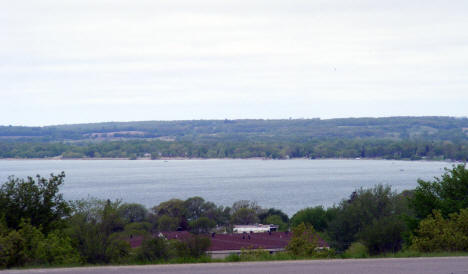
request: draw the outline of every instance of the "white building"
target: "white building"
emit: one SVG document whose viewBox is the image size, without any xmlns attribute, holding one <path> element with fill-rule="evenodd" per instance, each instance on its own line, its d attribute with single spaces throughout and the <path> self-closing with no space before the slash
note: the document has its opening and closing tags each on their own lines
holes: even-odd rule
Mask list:
<svg viewBox="0 0 468 274">
<path fill-rule="evenodd" d="M 256 224 L 254 225 L 234 225 L 233 232 L 236 233 L 260 233 L 264 232 L 277 231 L 279 226 L 271 224 L 267 225 L 260 224 Z"/>
</svg>

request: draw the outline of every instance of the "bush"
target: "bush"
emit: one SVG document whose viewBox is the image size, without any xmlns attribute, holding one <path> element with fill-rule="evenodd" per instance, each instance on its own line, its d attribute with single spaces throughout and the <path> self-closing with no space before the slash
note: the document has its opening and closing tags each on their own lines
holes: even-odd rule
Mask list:
<svg viewBox="0 0 468 274">
<path fill-rule="evenodd" d="M 241 257 L 237 254 L 236 253 L 232 253 L 228 255 L 225 259 L 226 262 L 237 262 L 241 261 Z"/>
<path fill-rule="evenodd" d="M 348 249 L 343 253 L 343 257 L 348 258 L 365 258 L 369 257 L 369 253 L 367 247 L 363 244 L 359 242 L 354 242 L 356 243 L 352 243 Z"/>
<path fill-rule="evenodd" d="M 0 237 L 0 267 L 14 267 L 26 265 L 48 265 L 71 264 L 80 263 L 81 261 L 77 251 L 72 247 L 70 239 L 61 235 L 57 232 L 51 232 L 46 238 L 39 229 L 33 226 L 27 221 L 23 221 L 20 225 L 19 231 L 13 230 Z"/>
<path fill-rule="evenodd" d="M 419 227 L 416 231 L 415 235 L 412 239 L 412 248 L 418 251 L 426 252 L 443 251 L 464 251 L 468 250 L 468 209 L 463 209 L 458 213 L 451 213 L 448 218 L 444 218 L 441 212 L 437 210 L 433 211 L 433 216 L 430 216 L 420 222 Z"/>
<path fill-rule="evenodd" d="M 241 250 L 240 259 L 242 261 L 251 261 L 262 260 L 266 260 L 270 259 L 271 256 L 269 252 L 263 249 L 255 249 L 252 247 L 250 248 L 243 249 Z"/>
<path fill-rule="evenodd" d="M 160 237 L 154 238 L 147 238 L 143 239 L 142 243 L 136 254 L 137 260 L 144 262 L 153 262 L 157 261 L 166 260 L 173 256 L 172 255 L 171 248 L 168 241 Z"/>
<path fill-rule="evenodd" d="M 130 245 L 128 242 L 115 238 L 110 240 L 110 242 L 107 247 L 105 252 L 109 262 L 116 263 L 122 263 L 128 260 L 130 252 Z"/>
<path fill-rule="evenodd" d="M 14 230 L 0 238 L 0 268 L 8 268 L 14 266 L 22 266 L 27 262 L 27 257 L 25 253 L 24 254 L 24 249 L 25 245 L 24 240 L 21 236 L 17 231 Z"/>
<path fill-rule="evenodd" d="M 60 265 L 81 264 L 82 260 L 77 250 L 73 249 L 70 238 L 65 236 L 61 236 L 59 232 L 53 232 L 48 235 L 46 239 L 40 243 L 38 247 L 39 251 L 39 259 L 42 264 L 53 265 Z"/>
<path fill-rule="evenodd" d="M 187 246 L 189 251 L 189 256 L 191 257 L 198 258 L 205 255 L 211 244 L 211 242 L 209 238 L 201 236 L 193 236 L 188 239 L 184 241 Z"/>
<path fill-rule="evenodd" d="M 392 216 L 374 220 L 372 224 L 368 225 L 364 228 L 362 232 L 358 233 L 358 237 L 367 248 L 370 254 L 373 255 L 383 253 L 390 252 L 394 253 L 401 249 L 403 241 L 402 235 L 406 228 L 404 223 L 396 216 Z"/>
<path fill-rule="evenodd" d="M 312 226 L 308 226 L 303 223 L 292 229 L 294 230 L 291 232 L 293 233 L 292 237 L 286 248 L 288 252 L 295 256 L 312 256 L 316 253 L 318 245 L 318 235 Z"/>
</svg>

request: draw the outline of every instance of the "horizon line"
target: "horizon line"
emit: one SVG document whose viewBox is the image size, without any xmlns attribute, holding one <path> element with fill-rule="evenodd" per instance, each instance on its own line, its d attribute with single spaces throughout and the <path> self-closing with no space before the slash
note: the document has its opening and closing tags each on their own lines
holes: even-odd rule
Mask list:
<svg viewBox="0 0 468 274">
<path fill-rule="evenodd" d="M 75 122 L 60 124 L 32 125 L 0 125 L 0 127 L 34 127 L 38 128 L 49 127 L 70 126 L 77 125 L 102 124 L 111 123 L 126 123 L 149 122 L 166 122 L 209 121 L 249 121 L 260 120 L 271 121 L 304 120 L 328 120 L 351 119 L 373 119 L 396 118 L 445 118 L 464 119 L 468 119 L 468 116 L 461 116 L 439 115 L 398 115 L 396 116 L 380 116 L 340 117 L 331 118 L 313 117 L 307 118 L 303 117 L 273 118 L 227 118 L 205 119 L 202 118 L 198 119 L 184 119 L 162 120 L 143 120 L 111 121 L 80 122 Z"/>
</svg>

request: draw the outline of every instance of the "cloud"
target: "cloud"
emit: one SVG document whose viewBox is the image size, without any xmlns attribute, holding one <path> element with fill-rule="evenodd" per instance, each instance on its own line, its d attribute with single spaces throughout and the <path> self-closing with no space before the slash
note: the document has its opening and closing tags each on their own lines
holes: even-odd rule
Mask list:
<svg viewBox="0 0 468 274">
<path fill-rule="evenodd" d="M 155 1 L 104 0 L 34 1 L 9 1 L 0 11 L 0 124 L 29 124 L 34 125 L 111 120 L 134 120 L 212 118 L 264 118 L 405 115 L 466 115 L 465 107 L 468 102 L 466 65 L 468 61 L 468 35 L 461 31 L 468 28 L 466 1 L 351 1 L 262 0 L 242 1 L 189 0 Z M 151 111 L 152 105 L 162 111 Z"/>
</svg>

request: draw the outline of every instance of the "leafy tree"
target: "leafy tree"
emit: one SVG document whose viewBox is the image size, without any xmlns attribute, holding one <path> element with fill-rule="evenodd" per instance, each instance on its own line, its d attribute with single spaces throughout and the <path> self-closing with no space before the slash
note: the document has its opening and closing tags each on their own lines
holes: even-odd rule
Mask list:
<svg viewBox="0 0 468 274">
<path fill-rule="evenodd" d="M 442 215 L 446 217 L 451 213 L 457 212 L 461 209 L 468 208 L 468 171 L 465 164 L 460 164 L 450 169 L 446 169 L 445 173 L 439 178 L 437 178 L 433 181 L 418 180 L 418 184 L 411 199 L 411 204 L 415 211 L 418 218 L 421 219 L 426 217 L 432 213 L 434 209 L 441 211 Z"/>
<path fill-rule="evenodd" d="M 171 224 L 174 222 L 171 220 L 177 220 L 177 226 L 174 228 L 181 228 L 185 230 L 188 228 L 187 217 L 186 219 L 187 213 L 187 209 L 186 209 L 184 201 L 177 199 L 172 199 L 161 203 L 157 206 L 153 207 L 153 212 L 158 219 L 158 224 L 160 227 L 159 229 L 161 230 L 161 224 L 164 224 L 164 229 L 176 230 L 167 225 L 170 217 Z M 162 218 L 166 215 L 167 217 Z"/>
<path fill-rule="evenodd" d="M 343 201 L 333 210 L 335 215 L 328 225 L 327 233 L 330 239 L 330 244 L 340 250 L 346 250 L 349 245 L 364 236 L 363 231 L 367 230 L 377 229 L 389 221 L 382 219 L 395 216 L 401 216 L 407 213 L 404 207 L 399 204 L 405 199 L 401 199 L 400 196 L 393 192 L 389 186 L 378 185 L 370 189 L 360 189 L 352 193 L 349 199 Z M 392 242 L 397 238 L 390 237 L 385 239 L 393 241 L 388 243 L 379 242 L 379 248 L 390 246 L 400 246 L 401 242 L 396 243 Z M 374 241 L 367 237 L 365 243 L 373 243 Z M 402 229 L 400 224 L 392 229 L 398 230 Z M 379 237 L 378 233 L 370 234 Z"/>
<path fill-rule="evenodd" d="M 310 256 L 315 255 L 318 244 L 319 239 L 317 234 L 312 226 L 302 223 L 292 229 L 292 236 L 290 241 L 286 247 L 287 251 L 296 256 Z"/>
<path fill-rule="evenodd" d="M 350 245 L 350 246 L 343 254 L 344 257 L 347 258 L 365 258 L 369 257 L 369 253 L 367 247 L 363 244 L 359 242 L 355 242 Z"/>
<path fill-rule="evenodd" d="M 260 223 L 266 224 L 266 218 L 268 218 L 269 216 L 276 215 L 281 217 L 282 222 L 288 224 L 289 222 L 289 216 L 279 209 L 271 208 L 267 209 L 269 210 L 261 211 L 261 212 L 258 216 Z"/>
<path fill-rule="evenodd" d="M 216 222 L 213 220 L 206 217 L 201 217 L 197 219 L 190 222 L 189 224 L 190 230 L 191 232 L 196 234 L 207 233 L 216 226 Z"/>
<path fill-rule="evenodd" d="M 51 265 L 61 265 L 80 264 L 82 260 L 77 250 L 73 248 L 71 239 L 68 237 L 63 235 L 59 232 L 54 231 L 48 234 L 44 240 L 40 242 L 38 246 L 39 260 L 42 264 Z"/>
<path fill-rule="evenodd" d="M 231 210 L 231 224 L 237 224 L 241 225 L 254 224 L 259 222 L 258 214 L 259 215 L 265 211 L 254 201 L 244 200 L 240 200 L 233 203 Z"/>
<path fill-rule="evenodd" d="M 148 262 L 152 262 L 160 260 L 165 260 L 169 259 L 172 255 L 171 248 L 168 241 L 161 237 L 149 237 L 143 239 L 142 243 L 137 252 L 136 256 L 139 261 Z"/>
<path fill-rule="evenodd" d="M 111 202 L 110 200 L 105 201 L 92 199 L 73 202 L 74 213 L 70 219 L 70 225 L 66 232 L 72 240 L 72 244 L 78 251 L 83 259 L 89 263 L 101 263 L 120 262 L 129 253 L 130 245 L 119 237 L 119 233 L 123 231 L 124 227 L 124 223 L 121 219 L 118 210 L 120 205 L 120 201 Z"/>
<path fill-rule="evenodd" d="M 171 217 L 167 215 L 163 215 L 157 219 L 157 226 L 160 232 L 161 231 L 176 231 L 179 227 L 180 221 L 179 219 L 175 217 Z"/>
<path fill-rule="evenodd" d="M 464 251 L 468 250 L 468 209 L 461 209 L 459 213 L 451 213 L 448 218 L 444 218 L 440 210 L 434 210 L 433 214 L 421 221 L 412 240 L 412 248 L 422 252 L 447 251 Z"/>
<path fill-rule="evenodd" d="M 190 221 L 195 220 L 199 218 L 204 216 L 206 210 L 205 201 L 203 198 L 199 197 L 192 197 L 187 199 L 184 203 L 187 213 L 187 219 Z"/>
<path fill-rule="evenodd" d="M 231 222 L 232 224 L 243 225 L 254 224 L 258 223 L 259 220 L 256 213 L 254 209 L 248 208 L 241 208 L 237 210 L 231 215 Z"/>
<path fill-rule="evenodd" d="M 28 265 L 55 265 L 76 263 L 80 263 L 81 260 L 76 250 L 72 248 L 70 239 L 62 235 L 57 231 L 50 232 L 46 237 L 38 228 L 31 225 L 28 220 L 23 220 L 20 224 L 19 230 L 12 230 L 8 233 L 4 231 L 0 236 L 0 267 L 10 267 Z"/>
<path fill-rule="evenodd" d="M 250 209 L 258 215 L 259 215 L 265 211 L 254 201 L 244 200 L 240 200 L 233 203 L 232 210 L 234 213 L 239 210 L 244 209 Z"/>
<path fill-rule="evenodd" d="M 122 220 L 126 223 L 138 222 L 142 222 L 145 221 L 148 214 L 148 211 L 143 205 L 135 203 L 126 203 L 124 204 L 123 204 L 119 207 L 118 212 Z"/>
<path fill-rule="evenodd" d="M 3 184 L 0 189 L 0 207 L 4 216 L 7 226 L 13 229 L 18 229 L 22 219 L 29 219 L 33 226 L 42 227 L 42 232 L 47 233 L 59 227 L 63 222 L 63 218 L 69 215 L 70 211 L 68 203 L 63 199 L 63 195 L 59 193 L 59 188 L 63 183 L 66 174 L 62 173 L 58 175 L 51 174 L 49 180 L 38 175 L 35 180 L 30 176 L 26 180 L 13 177 L 9 177 L 7 182 Z"/>
<path fill-rule="evenodd" d="M 186 217 L 189 222 L 195 221 L 199 218 L 205 217 L 210 219 L 214 221 L 219 224 L 224 224 L 228 223 L 229 217 L 230 216 L 226 216 L 225 207 L 217 207 L 214 203 L 205 201 L 202 197 L 191 197 L 184 202 L 187 214 Z"/>
<path fill-rule="evenodd" d="M 278 215 L 269 215 L 265 220 L 264 224 L 274 224 L 279 226 L 278 230 L 281 231 L 287 231 L 288 229 L 288 224 L 282 221 L 284 220 Z"/>
<path fill-rule="evenodd" d="M 7 268 L 15 266 L 23 266 L 27 261 L 27 257 L 24 251 L 25 247 L 24 239 L 21 236 L 16 230 L 13 230 L 6 234 L 7 235 L 0 236 L 0 268 Z"/>
<path fill-rule="evenodd" d="M 301 210 L 294 214 L 291 220 L 291 225 L 294 227 L 299 225 L 303 223 L 311 225 L 318 231 L 323 231 L 327 228 L 329 219 L 327 212 L 322 206 L 318 206 L 313 208 L 306 208 Z"/>
<path fill-rule="evenodd" d="M 136 235 L 145 235 L 149 234 L 152 230 L 152 224 L 148 222 L 134 222 L 125 225 L 123 234 L 128 238 L 130 238 Z"/>
<path fill-rule="evenodd" d="M 389 252 L 395 253 L 402 248 L 403 238 L 403 233 L 406 229 L 405 223 L 401 219 L 396 216 L 390 216 L 378 219 L 374 219 L 371 224 L 365 226 L 362 232 L 358 233 L 357 238 L 364 244 L 371 255 L 379 254 Z"/>
<path fill-rule="evenodd" d="M 183 240 L 176 240 L 172 243 L 175 247 L 178 257 L 187 258 L 198 258 L 206 255 L 206 252 L 212 243 L 208 237 L 194 235 Z"/>
</svg>

